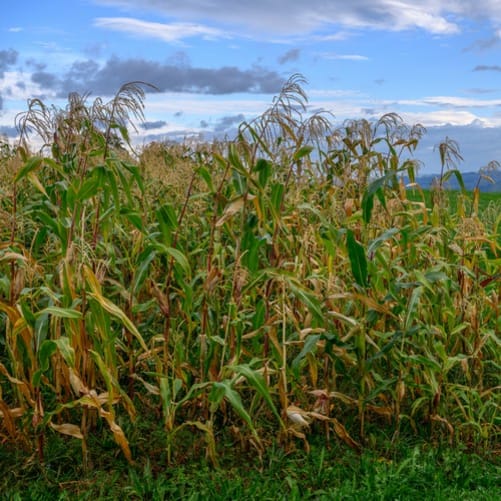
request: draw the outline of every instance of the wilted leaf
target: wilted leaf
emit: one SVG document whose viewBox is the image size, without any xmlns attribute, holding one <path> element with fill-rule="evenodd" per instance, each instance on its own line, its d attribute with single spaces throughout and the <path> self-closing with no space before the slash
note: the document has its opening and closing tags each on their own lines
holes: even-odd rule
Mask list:
<svg viewBox="0 0 501 501">
<path fill-rule="evenodd" d="M 141 335 L 133 323 L 120 308 L 107 298 L 102 295 L 100 285 L 93 271 L 88 266 L 84 266 L 84 274 L 87 282 L 92 292 L 90 294 L 101 306 L 106 311 L 120 320 L 127 329 L 139 342 L 144 351 L 148 351 L 148 348 Z"/>
<path fill-rule="evenodd" d="M 335 433 L 340 439 L 344 441 L 347 445 L 356 450 L 360 450 L 361 448 L 360 444 L 353 439 L 349 434 L 343 424 L 338 421 L 337 419 L 333 418 L 332 420 Z"/>
<path fill-rule="evenodd" d="M 226 207 L 220 219 L 216 223 L 216 227 L 220 227 L 229 219 L 235 214 L 239 212 L 244 206 L 244 198 L 245 197 L 241 196 L 236 199 L 230 202 Z"/>
<path fill-rule="evenodd" d="M 78 439 L 84 440 L 84 437 L 81 431 L 80 427 L 73 424 L 68 423 L 60 424 L 55 424 L 51 421 L 50 425 L 53 429 L 62 434 L 68 435 Z"/>
<path fill-rule="evenodd" d="M 132 455 L 130 449 L 129 444 L 121 427 L 115 422 L 113 413 L 100 409 L 101 416 L 105 418 L 113 434 L 114 438 L 116 442 L 121 448 L 125 456 L 129 463 L 132 463 Z"/>
</svg>

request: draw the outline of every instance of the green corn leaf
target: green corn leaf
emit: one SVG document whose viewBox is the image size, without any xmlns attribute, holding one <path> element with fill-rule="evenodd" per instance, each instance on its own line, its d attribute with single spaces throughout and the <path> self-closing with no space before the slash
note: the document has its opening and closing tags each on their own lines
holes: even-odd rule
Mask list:
<svg viewBox="0 0 501 501">
<path fill-rule="evenodd" d="M 213 382 L 213 390 L 209 396 L 209 400 L 219 404 L 222 396 L 231 404 L 234 409 L 249 427 L 249 428 L 257 439 L 257 434 L 254 425 L 250 416 L 244 407 L 239 393 L 232 388 L 231 382 L 226 380 L 219 382 Z"/>
<path fill-rule="evenodd" d="M 268 180 L 270 177 L 272 172 L 272 168 L 271 163 L 267 160 L 260 158 L 256 163 L 254 168 L 257 173 L 258 171 L 258 177 L 259 185 L 263 190 L 266 185 Z"/>
<path fill-rule="evenodd" d="M 187 276 L 191 276 L 191 268 L 188 260 L 184 253 L 183 253 L 178 249 L 171 247 L 169 247 L 159 243 L 157 243 L 156 246 L 157 250 L 172 257 L 177 264 L 181 267 L 183 271 Z"/>
<path fill-rule="evenodd" d="M 272 185 L 271 198 L 272 208 L 274 211 L 275 215 L 279 214 L 282 202 L 285 186 L 281 183 L 275 183 Z"/>
<path fill-rule="evenodd" d="M 30 306 L 29 306 L 24 302 L 26 301 L 21 301 L 20 300 L 19 305 L 20 310 L 21 308 L 22 316 L 26 322 L 27 325 L 32 328 L 35 328 L 36 318 L 36 317 L 31 310 Z"/>
<path fill-rule="evenodd" d="M 83 314 L 79 311 L 70 308 L 66 308 L 51 306 L 53 307 L 48 307 L 42 310 L 36 314 L 37 317 L 47 313 L 55 317 L 61 318 L 74 319 L 81 319 Z"/>
<path fill-rule="evenodd" d="M 146 279 L 149 267 L 156 255 L 156 251 L 150 247 L 148 247 L 138 256 L 138 264 L 136 264 L 136 269 L 133 282 L 132 291 L 135 292 L 140 288 Z"/>
<path fill-rule="evenodd" d="M 309 145 L 308 145 L 300 147 L 294 154 L 293 157 L 294 161 L 297 161 L 304 157 L 308 155 L 313 151 L 313 147 Z"/>
<path fill-rule="evenodd" d="M 458 183 L 460 187 L 462 192 L 465 192 L 466 190 L 461 172 L 457 169 L 449 169 L 443 176 L 442 180 L 444 183 L 449 180 L 449 178 L 453 175 L 455 176 Z"/>
<path fill-rule="evenodd" d="M 86 180 L 84 182 L 81 186 L 76 195 L 77 200 L 82 201 L 94 197 L 99 192 L 100 186 L 99 180 L 99 176 L 94 174 L 95 171 L 92 171 L 92 175 Z"/>
<path fill-rule="evenodd" d="M 284 424 L 278 411 L 274 403 L 265 381 L 261 374 L 252 369 L 248 364 L 243 365 L 230 366 L 229 368 L 235 371 L 235 373 L 246 378 L 247 382 L 253 387 L 255 388 L 258 393 L 265 401 L 276 417 L 282 428 Z"/>
<path fill-rule="evenodd" d="M 323 322 L 324 316 L 320 303 L 316 297 L 312 293 L 308 291 L 297 283 L 290 277 L 285 277 L 294 296 L 302 302 L 319 322 Z"/>
<path fill-rule="evenodd" d="M 45 340 L 41 345 L 39 350 L 38 355 L 40 366 L 41 371 L 48 371 L 49 365 L 50 357 L 57 351 L 58 347 L 57 343 L 52 340 Z"/>
<path fill-rule="evenodd" d="M 369 194 L 367 189 L 364 193 L 362 200 L 362 206 L 363 220 L 366 225 L 370 220 L 373 208 L 374 202 L 374 194 Z"/>
<path fill-rule="evenodd" d="M 433 373 L 440 374 L 442 371 L 442 367 L 437 361 L 430 357 L 426 357 L 423 355 L 412 355 L 405 358 L 406 360 L 416 362 L 414 363 L 420 364 L 427 368 L 432 369 L 432 371 L 428 373 L 430 377 L 432 384 L 435 384 Z"/>
<path fill-rule="evenodd" d="M 136 165 L 130 164 L 125 162 L 121 162 L 121 164 L 125 169 L 131 173 L 132 177 L 136 183 L 142 193 L 144 192 L 144 187 L 143 176 L 140 168 Z"/>
<path fill-rule="evenodd" d="M 144 231 L 144 227 L 142 218 L 138 211 L 125 207 L 120 208 L 120 214 L 124 216 L 134 227 L 140 231 Z"/>
<path fill-rule="evenodd" d="M 398 228 L 391 228 L 386 231 L 378 237 L 371 242 L 368 248 L 367 253 L 370 255 L 374 253 L 385 241 L 389 240 L 395 236 L 401 230 Z"/>
<path fill-rule="evenodd" d="M 171 204 L 165 204 L 156 210 L 156 218 L 160 228 L 164 241 L 165 245 L 170 245 L 172 238 L 172 233 L 178 226 L 177 218 L 176 213 Z"/>
<path fill-rule="evenodd" d="M 419 303 L 420 298 L 424 290 L 424 286 L 417 286 L 413 291 L 409 300 L 407 307 L 407 313 L 405 321 L 405 329 L 408 330 L 412 322 L 417 313 L 417 307 Z"/>
<path fill-rule="evenodd" d="M 212 177 L 208 169 L 204 167 L 200 167 L 197 171 L 197 172 L 207 185 L 207 186 L 211 192 L 214 192 L 214 186 L 212 181 Z"/>
<path fill-rule="evenodd" d="M 69 366 L 69 367 L 74 368 L 75 366 L 75 352 L 73 348 L 70 344 L 69 338 L 65 336 L 56 339 L 52 341 L 56 344 L 63 358 Z"/>
<path fill-rule="evenodd" d="M 17 182 L 26 177 L 27 177 L 30 172 L 34 171 L 40 167 L 44 160 L 42 157 L 36 156 L 32 156 L 20 170 L 16 176 L 14 181 Z"/>
<path fill-rule="evenodd" d="M 370 220 L 374 204 L 374 196 L 377 195 L 382 205 L 386 208 L 386 204 L 383 189 L 382 189 L 387 181 L 388 175 L 384 176 L 376 179 L 375 181 L 371 182 L 364 192 L 362 200 L 362 206 L 363 220 L 365 224 L 368 224 Z"/>
<path fill-rule="evenodd" d="M 246 178 L 249 176 L 241 160 L 235 143 L 231 142 L 228 147 L 228 159 L 232 167 L 241 175 Z"/>
<path fill-rule="evenodd" d="M 110 189 L 115 203 L 115 207 L 118 211 L 120 207 L 120 196 L 116 177 L 113 168 L 109 166 L 110 162 L 108 159 L 107 165 L 104 169 L 105 178 Z"/>
<path fill-rule="evenodd" d="M 363 246 L 356 240 L 352 230 L 347 230 L 347 246 L 351 267 L 356 283 L 362 287 L 367 287 L 368 281 L 367 260 Z"/>
<path fill-rule="evenodd" d="M 303 347 L 301 351 L 295 358 L 292 362 L 291 367 L 295 370 L 297 370 L 301 361 L 305 358 L 307 354 L 315 353 L 317 348 L 317 343 L 321 337 L 318 333 L 313 335 L 309 335 L 306 339 Z"/>
</svg>

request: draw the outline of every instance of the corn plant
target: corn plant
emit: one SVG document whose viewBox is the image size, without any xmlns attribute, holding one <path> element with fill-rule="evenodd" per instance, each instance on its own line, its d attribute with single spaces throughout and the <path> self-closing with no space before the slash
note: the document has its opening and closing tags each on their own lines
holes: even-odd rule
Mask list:
<svg viewBox="0 0 501 501">
<path fill-rule="evenodd" d="M 325 113 L 309 116 L 303 77 L 294 74 L 263 115 L 241 125 L 234 140 L 209 144 L 151 144 L 138 155 L 131 149 L 127 128 L 142 117 L 144 93 L 140 82 L 124 85 L 110 102 L 72 94 L 65 110 L 50 109 L 41 100 L 30 100 L 28 111 L 18 118 L 22 140 L 16 149 L 1 149 L 0 213 L 6 222 L 0 234 L 0 432 L 2 438 L 34 448 L 42 459 L 47 434 L 58 432 L 81 441 L 84 464 L 89 465 L 88 435 L 103 421 L 128 461 L 133 461 L 133 449 L 125 430 L 159 417 L 166 462 L 175 463 L 187 447 L 201 443 L 209 460 L 215 465 L 226 440 L 261 455 L 272 439 L 289 448 L 299 444 L 308 449 L 310 435 L 319 434 L 360 451 L 382 427 L 396 442 L 403 432 L 423 433 L 429 438 L 488 445 L 498 440 L 499 368 L 499 213 L 479 214 L 477 190 L 471 197 L 464 190 L 454 213 L 441 188 L 430 205 L 415 182 L 417 164 L 411 156 L 425 129 L 406 126 L 396 114 L 387 114 L 375 123 L 352 120 L 335 129 Z M 460 160 L 458 145 L 447 138 L 439 149 L 443 188 L 448 176 L 462 178 L 454 163 Z M 44 146 L 35 154 L 29 153 L 29 135 L 38 133 Z M 418 202 L 408 199 L 404 176 L 420 194 Z"/>
</svg>

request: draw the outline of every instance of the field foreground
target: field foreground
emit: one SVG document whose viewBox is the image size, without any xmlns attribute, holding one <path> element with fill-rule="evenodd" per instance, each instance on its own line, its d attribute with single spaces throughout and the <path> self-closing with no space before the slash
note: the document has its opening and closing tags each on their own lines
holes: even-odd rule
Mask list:
<svg viewBox="0 0 501 501">
<path fill-rule="evenodd" d="M 64 440 L 53 439 L 49 448 L 45 465 L 30 461 L 14 451 L 2 452 L 0 461 L 5 468 L 0 484 L 4 500 L 111 500 L 123 498 L 134 500 L 260 500 L 416 500 L 447 500 L 490 501 L 498 498 L 501 477 L 499 463 L 492 457 L 483 457 L 464 450 L 406 443 L 393 450 L 366 450 L 360 455 L 345 447 L 326 448 L 320 444 L 314 443 L 309 454 L 299 450 L 287 454 L 279 447 L 271 447 L 260 461 L 248 454 L 227 455 L 224 463 L 217 469 L 199 460 L 166 468 L 153 460 L 130 465 L 114 456 L 109 449 L 96 455 L 93 471 L 84 471 L 73 460 L 74 451 L 69 450 Z"/>
</svg>

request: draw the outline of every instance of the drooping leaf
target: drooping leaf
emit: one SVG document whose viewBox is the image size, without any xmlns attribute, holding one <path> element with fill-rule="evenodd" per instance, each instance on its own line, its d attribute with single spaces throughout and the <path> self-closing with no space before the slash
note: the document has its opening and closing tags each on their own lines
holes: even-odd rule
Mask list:
<svg viewBox="0 0 501 501">
<path fill-rule="evenodd" d="M 257 435 L 254 425 L 250 416 L 244 407 L 239 393 L 233 388 L 230 381 L 225 380 L 223 381 L 213 383 L 213 388 L 209 396 L 209 400 L 219 405 L 222 396 L 231 404 L 234 409 L 249 427 L 256 439 Z"/>
<path fill-rule="evenodd" d="M 367 253 L 370 255 L 374 253 L 385 241 L 389 240 L 395 236 L 401 230 L 398 228 L 390 228 L 378 237 L 373 240 L 370 244 L 368 248 Z"/>
<path fill-rule="evenodd" d="M 56 424 L 51 421 L 50 424 L 51 428 L 52 428 L 59 433 L 71 436 L 78 439 L 83 440 L 84 437 L 79 426 L 70 423 Z"/>
<path fill-rule="evenodd" d="M 294 370 L 298 368 L 301 361 L 305 358 L 307 354 L 316 352 L 317 344 L 321 336 L 318 333 L 313 335 L 309 335 L 304 343 L 303 347 L 301 351 L 295 358 L 292 362 L 291 366 Z"/>
<path fill-rule="evenodd" d="M 173 258 L 176 263 L 181 267 L 183 271 L 187 276 L 191 276 L 191 268 L 188 259 L 184 253 L 178 249 L 171 247 L 166 246 L 158 243 L 156 246 L 157 250 Z"/>
<path fill-rule="evenodd" d="M 321 323 L 324 317 L 320 302 L 315 295 L 302 286 L 290 277 L 286 277 L 286 281 L 287 281 L 291 290 L 294 295 L 298 299 L 307 307 L 310 312 Z"/>
<path fill-rule="evenodd" d="M 84 269 L 84 273 L 87 283 L 91 290 L 90 296 L 93 297 L 102 308 L 113 316 L 119 319 L 127 329 L 139 342 L 146 353 L 148 350 L 146 343 L 134 324 L 120 308 L 110 300 L 102 295 L 101 288 L 95 275 L 89 267 L 85 266 Z"/>
<path fill-rule="evenodd" d="M 245 377 L 249 384 L 256 389 L 259 394 L 263 398 L 277 418 L 278 422 L 283 426 L 283 423 L 279 413 L 277 410 L 263 376 L 254 370 L 249 366 L 249 365 L 240 364 L 242 365 L 231 366 L 230 368 L 234 370 L 236 374 L 238 374 Z"/>
</svg>

